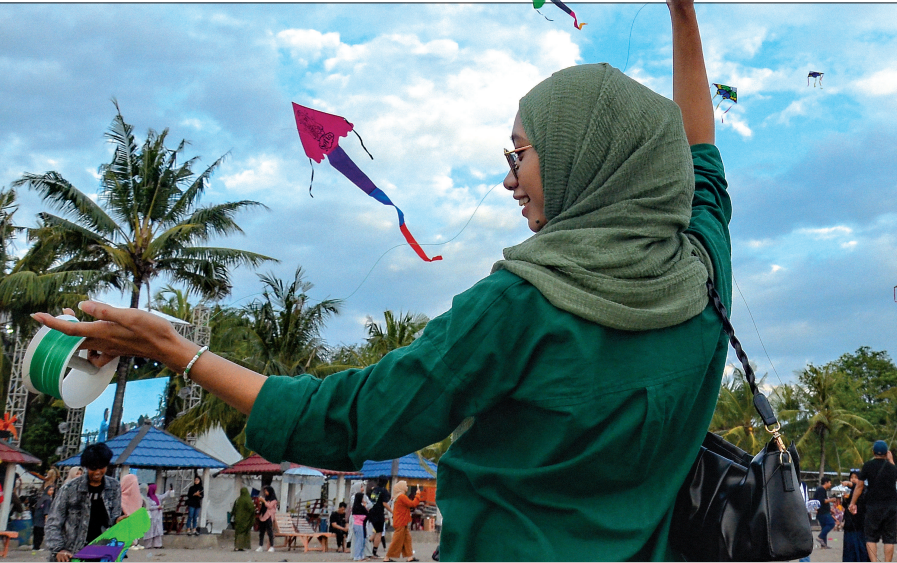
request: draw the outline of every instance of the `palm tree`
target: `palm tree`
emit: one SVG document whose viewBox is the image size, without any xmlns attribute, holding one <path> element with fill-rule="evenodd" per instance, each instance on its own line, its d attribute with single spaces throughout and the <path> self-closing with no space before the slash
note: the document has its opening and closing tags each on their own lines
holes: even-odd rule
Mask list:
<svg viewBox="0 0 897 563">
<path fill-rule="evenodd" d="M 723 380 L 720 389 L 718 402 L 711 423 L 710 430 L 719 435 L 734 445 L 752 453 L 758 452 L 765 444 L 766 436 L 762 421 L 757 412 L 753 402 L 754 396 L 741 369 L 735 368 L 732 374 Z M 765 376 L 757 382 L 758 387 L 763 385 Z"/>
<path fill-rule="evenodd" d="M 429 321 L 424 314 L 401 313 L 397 316 L 390 310 L 384 311 L 385 327 L 375 322 L 369 315 L 365 325 L 368 333 L 367 342 L 370 349 L 379 359 L 391 351 L 408 345 L 414 341 Z"/>
<path fill-rule="evenodd" d="M 142 288 L 161 274 L 210 300 L 228 295 L 231 289 L 229 269 L 244 265 L 255 266 L 272 259 L 264 255 L 236 249 L 200 246 L 214 238 L 242 232 L 233 217 L 242 210 L 264 205 L 254 201 L 240 201 L 202 207 L 198 205 L 212 174 L 224 160 L 223 155 L 199 174 L 193 172 L 198 156 L 179 162 L 187 141 L 172 149 L 165 146 L 168 130 L 157 133 L 151 129 L 139 149 L 133 134 L 133 127 L 124 121 L 117 102 L 113 100 L 117 113 L 105 136 L 115 146 L 112 161 L 101 167 L 101 206 L 54 171 L 38 174 L 26 173 L 13 186 L 27 186 L 39 192 L 46 203 L 63 212 L 63 217 L 44 212 L 39 214 L 41 225 L 30 232 L 42 246 L 52 245 L 64 259 L 53 270 L 57 272 L 92 270 L 108 275 L 107 283 L 124 292 L 130 291 L 130 307 L 137 308 Z M 117 435 L 121 419 L 124 394 L 130 361 L 123 359 L 116 374 L 118 384 L 110 420 L 109 436 Z"/>
<path fill-rule="evenodd" d="M 305 280 L 301 266 L 295 270 L 292 281 L 286 282 L 271 274 L 259 275 L 264 287 L 261 298 L 241 309 L 218 309 L 211 317 L 213 344 L 216 353 L 250 369 L 266 375 L 296 375 L 304 373 L 320 376 L 318 370 L 324 365 L 324 358 L 328 355 L 321 334 L 327 319 L 339 312 L 340 301 L 328 299 L 314 304 L 307 294 L 314 285 Z M 169 428 L 170 433 L 183 437 L 189 433 L 200 434 L 220 424 L 242 452 L 246 454 L 244 430 L 247 417 L 213 395 L 205 394 L 200 404 L 173 421 Z"/>
<path fill-rule="evenodd" d="M 328 299 L 315 303 L 306 293 L 313 288 L 313 284 L 304 280 L 303 269 L 299 265 L 288 283 L 270 274 L 258 275 L 264 286 L 261 298 L 242 308 L 242 314 L 246 321 L 245 325 L 237 328 L 234 336 L 244 341 L 245 345 L 232 354 L 231 359 L 253 370 L 266 375 L 295 375 L 315 372 L 315 368 L 324 363 L 327 351 L 321 333 L 328 318 L 339 313 L 341 300 Z"/>
<path fill-rule="evenodd" d="M 808 449 L 813 440 L 817 440 L 820 453 L 819 466 L 819 480 L 824 475 L 827 447 L 833 447 L 839 462 L 839 474 L 841 470 L 840 463 L 840 455 L 837 449 L 837 441 L 847 445 L 848 449 L 857 450 L 856 440 L 864 430 L 872 429 L 872 425 L 865 419 L 842 408 L 838 398 L 838 390 L 843 387 L 844 374 L 830 364 L 820 367 L 810 364 L 798 376 L 801 386 L 800 391 L 803 415 L 807 420 L 809 427 L 797 442 L 797 446 L 803 450 Z M 792 411 L 783 411 L 781 416 L 792 417 L 798 414 Z M 832 439 L 831 445 L 826 441 Z"/>
</svg>

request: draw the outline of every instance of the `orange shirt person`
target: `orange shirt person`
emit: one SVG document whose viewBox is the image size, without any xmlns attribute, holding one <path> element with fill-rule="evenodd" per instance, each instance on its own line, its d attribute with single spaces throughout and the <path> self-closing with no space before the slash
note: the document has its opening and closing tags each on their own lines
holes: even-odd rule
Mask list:
<svg viewBox="0 0 897 563">
<path fill-rule="evenodd" d="M 394 533 L 385 557 L 384 561 L 393 561 L 401 555 L 408 561 L 419 561 L 413 556 L 412 541 L 409 528 L 411 520 L 411 510 L 421 504 L 421 499 L 411 500 L 407 495 L 408 486 L 406 481 L 398 481 L 393 489 L 395 495 L 393 510 L 393 521 Z"/>
</svg>

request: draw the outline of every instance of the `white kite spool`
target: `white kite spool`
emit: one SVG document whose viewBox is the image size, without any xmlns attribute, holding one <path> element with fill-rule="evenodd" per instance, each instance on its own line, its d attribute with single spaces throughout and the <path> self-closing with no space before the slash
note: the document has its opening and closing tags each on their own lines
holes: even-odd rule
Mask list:
<svg viewBox="0 0 897 563">
<path fill-rule="evenodd" d="M 86 352 L 78 350 L 85 337 L 70 336 L 44 326 L 38 332 L 28 345 L 23 363 L 23 384 L 31 392 L 48 394 L 63 401 L 68 408 L 81 408 L 95 400 L 107 387 L 118 365 L 119 359 L 115 359 L 101 368 L 97 368 L 87 360 Z M 56 318 L 78 323 L 78 318 L 68 315 L 61 315 Z"/>
</svg>

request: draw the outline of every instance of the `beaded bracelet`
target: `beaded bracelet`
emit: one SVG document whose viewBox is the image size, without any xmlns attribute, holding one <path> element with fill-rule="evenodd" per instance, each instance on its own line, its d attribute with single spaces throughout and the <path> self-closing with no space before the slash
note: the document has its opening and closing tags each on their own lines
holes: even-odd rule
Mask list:
<svg viewBox="0 0 897 563">
<path fill-rule="evenodd" d="M 192 381 L 189 377 L 189 372 L 195 363 L 204 352 L 208 350 L 208 346 L 202 346 L 197 352 L 193 358 L 189 362 L 184 370 L 182 375 L 187 385 L 193 385 Z"/>
</svg>

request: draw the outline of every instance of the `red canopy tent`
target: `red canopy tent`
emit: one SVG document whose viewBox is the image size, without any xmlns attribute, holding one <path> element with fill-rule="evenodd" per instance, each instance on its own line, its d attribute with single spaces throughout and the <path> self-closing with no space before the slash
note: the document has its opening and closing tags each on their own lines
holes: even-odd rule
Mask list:
<svg viewBox="0 0 897 563">
<path fill-rule="evenodd" d="M 339 498 L 344 487 L 344 479 L 348 476 L 361 476 L 360 472 L 344 472 L 311 467 L 289 462 L 278 464 L 270 462 L 258 454 L 255 453 L 223 470 L 217 474 L 252 475 L 282 475 L 288 469 L 306 467 L 320 472 L 326 477 L 338 477 L 337 492 L 337 498 Z M 286 499 L 286 481 L 282 481 L 280 497 Z M 280 509 L 286 510 L 286 503 L 279 504 Z"/>
<path fill-rule="evenodd" d="M 2 503 L 0 503 L 0 530 L 6 530 L 7 528 L 12 496 L 11 492 L 13 487 L 16 464 L 28 465 L 31 464 L 40 464 L 41 460 L 27 452 L 0 439 L 0 460 L 5 466 L 3 485 L 4 494 Z"/>
<path fill-rule="evenodd" d="M 268 474 L 272 474 L 281 475 L 287 469 L 302 467 L 307 467 L 320 472 L 328 477 L 337 476 L 355 476 L 362 475 L 358 472 L 344 472 L 324 469 L 292 463 L 276 464 L 268 461 L 258 454 L 255 453 L 221 471 L 217 474 L 251 474 L 255 475 Z"/>
</svg>

